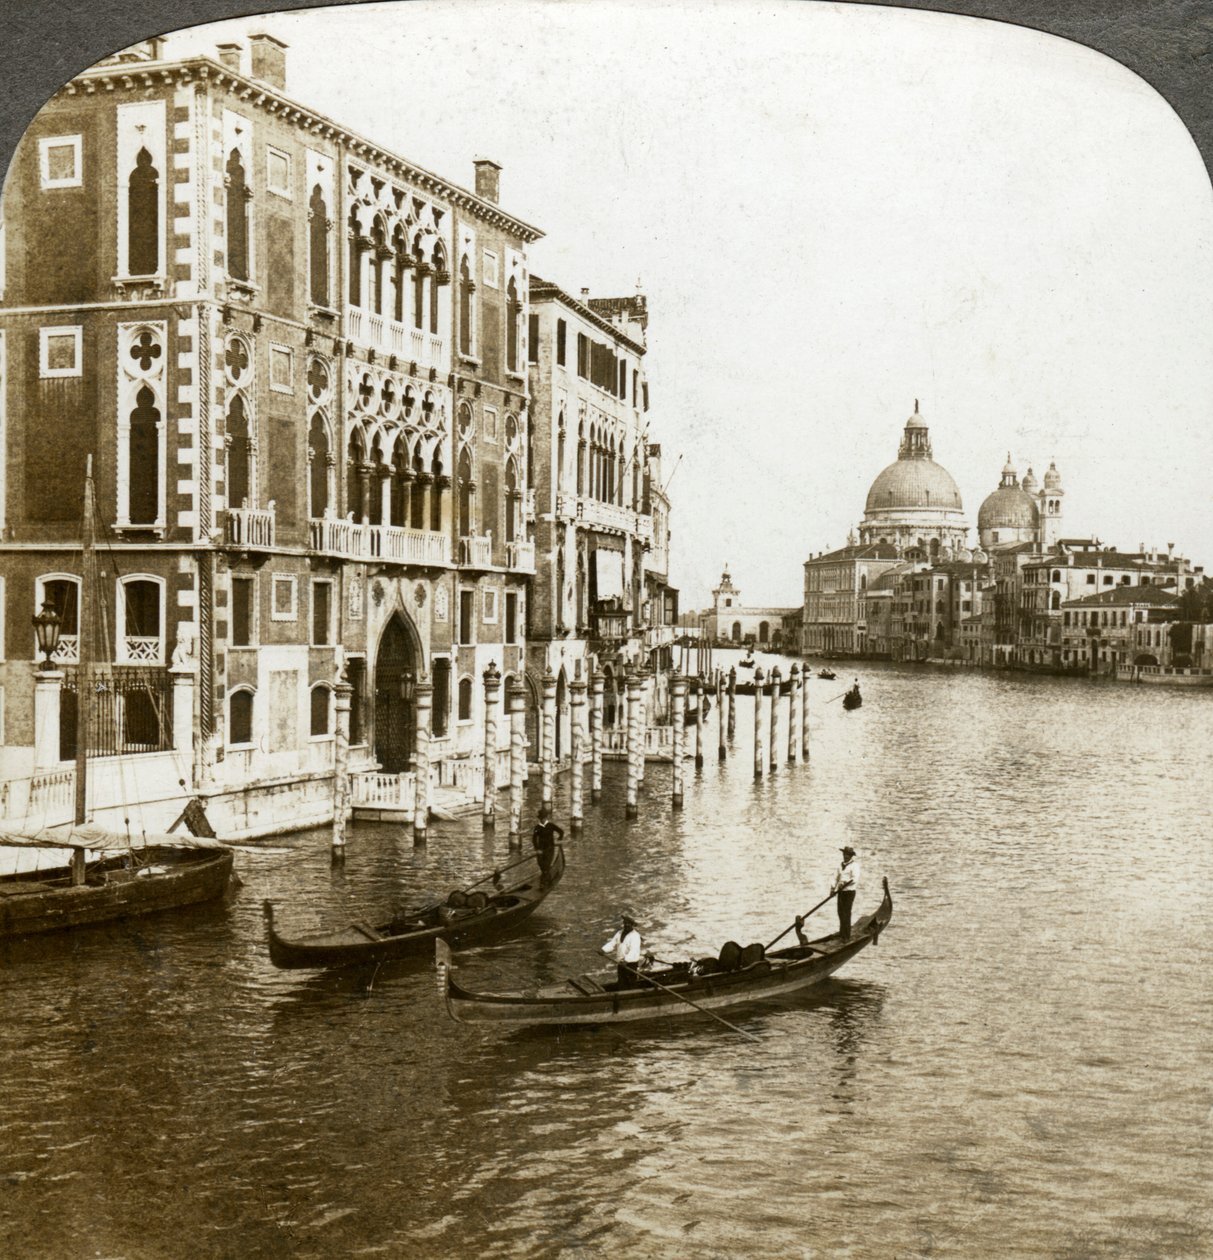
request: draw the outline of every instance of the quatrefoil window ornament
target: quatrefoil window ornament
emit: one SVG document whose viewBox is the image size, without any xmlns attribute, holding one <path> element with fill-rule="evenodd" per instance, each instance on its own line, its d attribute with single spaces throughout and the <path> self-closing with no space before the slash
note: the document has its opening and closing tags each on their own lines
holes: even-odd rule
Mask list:
<svg viewBox="0 0 1213 1260">
<path fill-rule="evenodd" d="M 397 403 L 395 388 L 393 384 L 390 380 L 385 380 L 381 390 L 381 411 L 386 415 L 390 414 L 394 409 Z"/>
<path fill-rule="evenodd" d="M 153 364 L 162 354 L 161 348 L 157 341 L 149 331 L 143 330 L 132 346 L 130 352 L 132 358 L 137 364 L 140 372 L 147 373 Z"/>
<path fill-rule="evenodd" d="M 358 388 L 358 394 L 361 407 L 365 409 L 369 407 L 374 396 L 374 388 L 369 374 L 364 374 L 361 378 Z"/>
<path fill-rule="evenodd" d="M 307 375 L 307 381 L 311 395 L 314 400 L 319 401 L 327 391 L 329 386 L 329 374 L 324 364 L 319 359 L 313 359 L 310 364 Z"/>
<path fill-rule="evenodd" d="M 248 370 L 250 361 L 247 349 L 241 339 L 232 337 L 229 341 L 225 355 L 225 364 L 232 381 L 240 381 Z"/>
</svg>

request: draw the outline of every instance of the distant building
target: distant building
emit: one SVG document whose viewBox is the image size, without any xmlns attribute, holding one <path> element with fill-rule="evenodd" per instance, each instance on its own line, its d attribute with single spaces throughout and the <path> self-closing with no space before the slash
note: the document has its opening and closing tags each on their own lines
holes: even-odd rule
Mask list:
<svg viewBox="0 0 1213 1260">
<path fill-rule="evenodd" d="M 753 645 L 772 650 L 798 651 L 798 624 L 801 611 L 800 607 L 752 606 L 744 604 L 726 565 L 718 585 L 713 591 L 713 606 L 702 616 L 706 636 L 711 642 Z"/>
</svg>

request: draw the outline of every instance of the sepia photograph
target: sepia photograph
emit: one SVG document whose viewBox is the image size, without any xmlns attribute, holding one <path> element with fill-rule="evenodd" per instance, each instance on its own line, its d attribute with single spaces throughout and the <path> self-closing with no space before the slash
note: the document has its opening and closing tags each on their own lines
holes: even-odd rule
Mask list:
<svg viewBox="0 0 1213 1260">
<path fill-rule="evenodd" d="M 0 1253 L 18 1260 L 226 1260 L 279 1257 L 723 1260 L 1200 1260 L 1213 1255 L 1213 1042 L 1209 1014 L 1213 695 L 1213 213 L 1213 9 L 1082 0 L 1067 8 L 993 0 L 934 7 L 808 0 L 379 0 L 333 4 L 151 3 L 123 11 L 14 3 L 0 141 L 0 1064 Z"/>
</svg>

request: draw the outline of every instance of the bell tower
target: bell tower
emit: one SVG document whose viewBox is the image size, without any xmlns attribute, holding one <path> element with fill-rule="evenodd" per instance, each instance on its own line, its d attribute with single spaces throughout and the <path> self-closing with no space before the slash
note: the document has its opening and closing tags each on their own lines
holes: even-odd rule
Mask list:
<svg viewBox="0 0 1213 1260">
<path fill-rule="evenodd" d="M 1043 485 L 1038 497 L 1040 521 L 1040 544 L 1043 550 L 1051 549 L 1057 542 L 1061 533 L 1064 491 L 1055 461 L 1051 461 L 1043 480 Z"/>
<path fill-rule="evenodd" d="M 714 609 L 718 617 L 723 616 L 723 609 L 730 609 L 740 605 L 740 593 L 734 586 L 726 563 L 719 585 L 713 589 L 714 603 Z"/>
</svg>

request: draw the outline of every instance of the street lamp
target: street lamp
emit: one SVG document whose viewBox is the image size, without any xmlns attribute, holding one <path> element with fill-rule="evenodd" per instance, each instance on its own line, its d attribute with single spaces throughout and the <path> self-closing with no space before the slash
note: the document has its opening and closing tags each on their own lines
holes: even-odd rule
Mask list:
<svg viewBox="0 0 1213 1260">
<path fill-rule="evenodd" d="M 415 697 L 415 676 L 412 671 L 404 670 L 401 675 L 400 682 L 400 691 L 401 699 L 406 702 L 412 701 Z"/>
<path fill-rule="evenodd" d="M 45 672 L 54 669 L 52 658 L 57 649 L 59 643 L 61 623 L 61 616 L 49 601 L 45 601 L 41 612 L 32 618 L 35 631 L 38 651 L 44 655 L 44 659 L 39 668 Z"/>
</svg>

